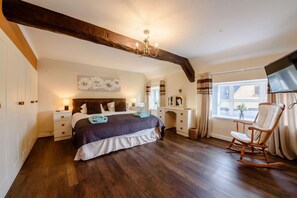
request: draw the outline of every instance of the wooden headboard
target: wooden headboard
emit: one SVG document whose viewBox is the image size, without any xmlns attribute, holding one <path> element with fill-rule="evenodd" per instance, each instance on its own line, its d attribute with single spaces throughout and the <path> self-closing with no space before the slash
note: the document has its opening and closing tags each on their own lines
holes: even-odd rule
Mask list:
<svg viewBox="0 0 297 198">
<path fill-rule="evenodd" d="M 82 105 L 86 103 L 95 103 L 102 104 L 104 109 L 107 109 L 107 103 L 114 102 L 115 102 L 115 109 L 119 111 L 125 111 L 126 109 L 126 99 L 124 98 L 78 98 L 76 99 L 72 99 L 73 110 L 72 111 L 73 114 L 77 112 L 80 112 L 81 108 Z"/>
</svg>

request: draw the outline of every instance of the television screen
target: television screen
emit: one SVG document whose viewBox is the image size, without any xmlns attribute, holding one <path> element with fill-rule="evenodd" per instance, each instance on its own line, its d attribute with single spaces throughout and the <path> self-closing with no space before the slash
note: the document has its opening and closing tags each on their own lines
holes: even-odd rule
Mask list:
<svg viewBox="0 0 297 198">
<path fill-rule="evenodd" d="M 297 92 L 297 66 L 292 63 L 296 61 L 292 61 L 287 57 L 286 57 L 277 61 L 266 66 L 265 68 L 267 75 L 271 93 L 290 92 Z"/>
</svg>

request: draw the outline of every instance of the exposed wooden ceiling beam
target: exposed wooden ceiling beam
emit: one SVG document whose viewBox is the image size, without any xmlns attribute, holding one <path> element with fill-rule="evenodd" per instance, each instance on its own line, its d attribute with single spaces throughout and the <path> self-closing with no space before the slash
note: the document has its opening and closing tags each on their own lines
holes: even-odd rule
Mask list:
<svg viewBox="0 0 297 198">
<path fill-rule="evenodd" d="M 41 29 L 64 34 L 85 40 L 130 52 L 132 53 L 136 53 L 135 48 L 135 43 L 138 42 L 140 46 L 139 53 L 142 55 L 144 46 L 142 42 L 136 40 L 125 36 L 80 20 L 69 16 L 46 9 L 23 1 L 17 0 L 3 0 L 3 13 L 7 20 L 20 24 Z M 190 82 L 195 82 L 195 73 L 188 59 L 169 52 L 161 49 L 159 49 L 158 55 L 155 57 L 147 56 L 147 57 L 170 62 L 176 64 L 180 65 L 185 73 Z"/>
</svg>

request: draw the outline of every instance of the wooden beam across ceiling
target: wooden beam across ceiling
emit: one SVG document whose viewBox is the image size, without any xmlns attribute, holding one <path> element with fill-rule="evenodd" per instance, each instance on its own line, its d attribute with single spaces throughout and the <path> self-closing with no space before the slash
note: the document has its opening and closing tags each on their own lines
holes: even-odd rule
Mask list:
<svg viewBox="0 0 297 198">
<path fill-rule="evenodd" d="M 72 17 L 53 11 L 19 0 L 3 0 L 2 10 L 4 15 L 8 20 L 19 24 L 63 34 L 89 41 L 99 44 L 104 45 L 126 51 L 132 53 L 136 53 L 135 47 L 135 43 L 139 42 L 139 53 L 143 54 L 144 44 L 141 42 L 123 35 L 116 33 L 106 29 Z M 147 57 L 169 62 L 180 65 L 191 83 L 195 81 L 195 73 L 188 59 L 186 58 L 161 49 L 159 49 L 158 55 L 155 57 L 147 56 Z"/>
</svg>

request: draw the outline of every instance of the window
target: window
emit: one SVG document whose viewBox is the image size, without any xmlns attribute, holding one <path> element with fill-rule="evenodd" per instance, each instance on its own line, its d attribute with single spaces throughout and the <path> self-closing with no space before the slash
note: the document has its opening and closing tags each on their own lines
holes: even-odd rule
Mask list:
<svg viewBox="0 0 297 198">
<path fill-rule="evenodd" d="M 150 94 L 149 99 L 149 109 L 157 109 L 158 106 L 159 108 L 160 94 L 160 87 L 158 86 L 153 86 L 152 85 Z"/>
<path fill-rule="evenodd" d="M 212 106 L 212 117 L 225 117 L 234 118 L 238 119 L 240 114 L 240 110 L 238 110 L 238 106 L 243 104 L 247 108 L 244 112 L 244 119 L 253 120 L 257 114 L 258 110 L 258 104 L 262 102 L 266 101 L 266 97 L 267 81 L 265 80 L 252 80 L 248 81 L 244 81 L 225 83 L 214 83 L 213 89 Z"/>
</svg>

